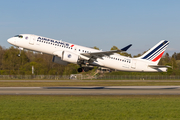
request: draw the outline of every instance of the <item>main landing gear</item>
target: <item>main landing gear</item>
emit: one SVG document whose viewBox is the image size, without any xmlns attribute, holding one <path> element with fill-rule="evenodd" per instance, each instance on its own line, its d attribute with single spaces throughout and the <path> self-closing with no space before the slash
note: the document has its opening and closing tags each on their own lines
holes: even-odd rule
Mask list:
<svg viewBox="0 0 180 120">
<path fill-rule="evenodd" d="M 80 64 L 80 68 L 77 69 L 78 72 L 88 72 L 88 71 L 93 69 L 93 68 L 88 66 L 82 67 Z"/>
<path fill-rule="evenodd" d="M 77 69 L 78 72 L 82 72 L 83 70 L 83 68 L 81 67 Z"/>
</svg>

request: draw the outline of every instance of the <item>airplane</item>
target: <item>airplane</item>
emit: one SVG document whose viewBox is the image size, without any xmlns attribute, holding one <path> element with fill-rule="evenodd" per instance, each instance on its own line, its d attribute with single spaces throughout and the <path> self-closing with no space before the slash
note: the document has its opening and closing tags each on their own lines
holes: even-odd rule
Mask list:
<svg viewBox="0 0 180 120">
<path fill-rule="evenodd" d="M 78 45 L 70 43 L 60 40 L 56 40 L 45 37 L 35 35 L 31 34 L 20 34 L 15 36 L 8 39 L 7 41 L 11 44 L 17 47 L 20 51 L 24 49 L 30 50 L 47 54 L 53 55 L 53 59 L 52 61 L 59 64 L 66 65 L 70 63 L 78 64 L 80 67 L 78 68 L 78 72 L 88 71 L 89 70 L 91 66 L 95 66 L 108 68 L 117 70 L 121 71 L 138 72 L 166 72 L 168 66 L 158 65 L 158 63 L 160 59 L 165 51 L 169 43 L 169 41 L 165 40 L 163 40 L 158 43 L 144 54 L 142 56 L 135 58 L 126 57 L 116 53 L 121 52 L 128 50 L 132 45 L 132 44 L 129 45 L 119 50 L 105 51 L 98 50 L 91 48 Z"/>
</svg>

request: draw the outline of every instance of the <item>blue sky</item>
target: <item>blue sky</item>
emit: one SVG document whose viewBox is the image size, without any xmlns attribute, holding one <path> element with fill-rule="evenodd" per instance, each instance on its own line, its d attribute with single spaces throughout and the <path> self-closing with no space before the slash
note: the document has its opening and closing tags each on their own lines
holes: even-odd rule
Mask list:
<svg viewBox="0 0 180 120">
<path fill-rule="evenodd" d="M 172 54 L 175 52 L 179 53 L 180 51 L 179 42 L 180 44 L 180 1 L 178 0 L 112 0 L 51 0 L 31 0 L 27 1 L 23 0 L 1 0 L 0 5 L 0 45 L 9 48 L 11 45 L 7 41 L 7 39 L 15 35 L 23 33 L 29 34 L 33 34 L 51 38 L 56 39 L 61 39 L 68 42 L 85 46 L 92 47 L 96 46 L 105 51 L 110 50 L 111 47 L 115 45 L 119 48 L 121 48 L 131 43 L 133 46 L 127 51 L 133 55 L 137 55 L 138 53 L 142 53 L 153 46 L 161 40 L 170 40 L 170 45 L 168 46 L 167 53 Z"/>
</svg>

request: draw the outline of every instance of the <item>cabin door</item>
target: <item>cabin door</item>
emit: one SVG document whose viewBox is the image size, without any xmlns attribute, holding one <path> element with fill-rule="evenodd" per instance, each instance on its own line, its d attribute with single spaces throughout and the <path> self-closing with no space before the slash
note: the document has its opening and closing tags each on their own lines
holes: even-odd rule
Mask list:
<svg viewBox="0 0 180 120">
<path fill-rule="evenodd" d="M 34 45 L 35 41 L 35 36 L 31 36 L 29 40 L 29 44 Z"/>
</svg>

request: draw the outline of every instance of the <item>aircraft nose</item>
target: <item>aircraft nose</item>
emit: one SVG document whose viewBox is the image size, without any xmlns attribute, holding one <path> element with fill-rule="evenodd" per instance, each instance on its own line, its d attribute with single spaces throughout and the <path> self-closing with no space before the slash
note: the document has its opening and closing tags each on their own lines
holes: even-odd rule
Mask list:
<svg viewBox="0 0 180 120">
<path fill-rule="evenodd" d="M 14 42 L 15 41 L 11 38 L 10 37 L 7 41 L 9 42 L 7 43 L 13 44 Z"/>
<path fill-rule="evenodd" d="M 9 44 L 11 40 L 10 39 L 6 40 L 8 41 Z"/>
</svg>

